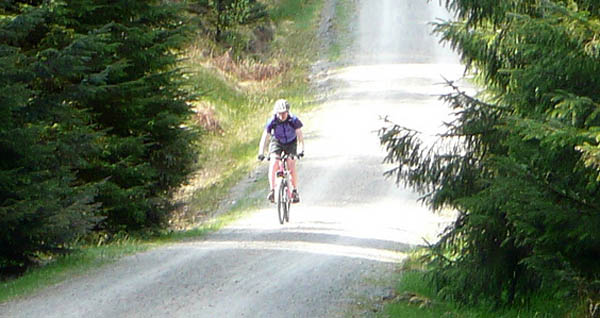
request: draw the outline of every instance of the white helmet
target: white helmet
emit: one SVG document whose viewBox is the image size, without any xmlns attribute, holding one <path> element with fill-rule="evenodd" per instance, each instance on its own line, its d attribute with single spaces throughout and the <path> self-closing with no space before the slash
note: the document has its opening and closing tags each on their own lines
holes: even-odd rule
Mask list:
<svg viewBox="0 0 600 318">
<path fill-rule="evenodd" d="M 275 102 L 273 112 L 275 113 L 288 112 L 290 109 L 290 105 L 287 100 L 283 99 L 280 99 Z"/>
</svg>

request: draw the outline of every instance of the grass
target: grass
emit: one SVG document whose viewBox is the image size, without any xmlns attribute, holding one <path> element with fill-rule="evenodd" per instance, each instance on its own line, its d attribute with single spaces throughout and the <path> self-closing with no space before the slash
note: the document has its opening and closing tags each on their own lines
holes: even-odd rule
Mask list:
<svg viewBox="0 0 600 318">
<path fill-rule="evenodd" d="M 52 285 L 77 275 L 80 275 L 90 270 L 115 261 L 123 256 L 147 250 L 152 245 L 130 238 L 117 240 L 108 245 L 92 246 L 85 246 L 80 250 L 71 254 L 53 259 L 47 259 L 46 265 L 31 269 L 22 276 L 17 279 L 9 280 L 1 282 L 0 295 L 0 303 L 15 297 L 27 294 L 44 287 Z"/>
<path fill-rule="evenodd" d="M 264 65 L 255 65 L 246 61 L 229 61 L 225 59 L 220 63 L 237 63 L 233 73 L 221 71 L 202 51 L 202 43 L 193 44 L 184 65 L 193 81 L 190 89 L 202 95 L 195 107 L 199 115 L 195 120 L 208 119 L 213 123 L 205 132 L 198 144 L 200 148 L 199 168 L 189 184 L 181 190 L 178 198 L 185 208 L 174 216 L 171 230 L 150 238 L 125 237 L 106 243 L 99 243 L 92 246 L 81 244 L 77 252 L 61 257 L 47 257 L 43 266 L 33 268 L 18 278 L 0 282 L 0 303 L 35 291 L 116 261 L 125 256 L 168 244 L 198 238 L 217 230 L 251 211 L 264 201 L 264 197 L 255 195 L 266 183 L 266 176 L 246 190 L 245 195 L 232 206 L 226 214 L 207 220 L 208 216 L 219 208 L 220 204 L 227 196 L 231 188 L 259 164 L 256 159 L 259 138 L 274 101 L 282 96 L 291 102 L 295 114 L 307 112 L 313 107 L 309 84 L 306 80 L 310 64 L 315 57 L 314 40 L 321 0 L 267 0 L 270 12 L 277 27 L 272 51 L 275 52 Z M 243 70 L 246 74 L 249 70 L 265 70 L 266 79 L 250 81 L 235 74 L 235 70 Z M 268 65 L 290 65 L 281 73 Z"/>
<path fill-rule="evenodd" d="M 335 18 L 333 21 L 333 27 L 336 35 L 333 39 L 331 44 L 328 49 L 328 56 L 330 61 L 339 61 L 345 58 L 345 54 L 348 54 L 351 50 L 346 49 L 353 44 L 353 36 L 351 28 L 351 22 L 355 20 L 357 9 L 356 7 L 357 3 L 351 0 L 338 0 L 336 3 L 335 14 Z"/>
<path fill-rule="evenodd" d="M 272 6 L 270 13 L 272 19 L 278 27 L 283 31 L 275 37 L 275 41 L 279 48 L 294 53 L 289 56 L 298 59 L 311 58 L 313 51 L 309 49 L 314 47 L 315 41 L 314 32 L 318 26 L 318 15 L 314 14 L 321 10 L 324 1 L 310 0 L 283 0 L 277 2 L 277 6 Z"/>
<path fill-rule="evenodd" d="M 414 251 L 403 266 L 397 277 L 396 296 L 393 301 L 386 304 L 384 310 L 379 316 L 383 317 L 422 318 L 437 318 L 441 317 L 454 318 L 535 318 L 570 317 L 585 317 L 574 312 L 578 309 L 567 299 L 558 300 L 551 292 L 537 294 L 531 298 L 529 306 L 518 306 L 494 309 L 487 305 L 483 304 L 476 306 L 464 306 L 445 300 L 437 295 L 436 291 L 428 284 L 423 264 L 418 261 L 418 255 L 423 251 Z"/>
</svg>

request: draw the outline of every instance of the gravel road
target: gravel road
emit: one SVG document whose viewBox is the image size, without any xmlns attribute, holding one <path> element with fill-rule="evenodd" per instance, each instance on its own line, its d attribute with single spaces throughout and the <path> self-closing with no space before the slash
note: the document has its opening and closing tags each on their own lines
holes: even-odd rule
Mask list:
<svg viewBox="0 0 600 318">
<path fill-rule="evenodd" d="M 432 2 L 408 0 L 370 0 L 361 2 L 359 19 L 356 24 L 357 41 L 352 65 L 341 69 L 323 69 L 313 78 L 323 86 L 335 87 L 319 110 L 311 114 L 299 114 L 305 123 L 306 157 L 299 163 L 301 203 L 292 207 L 290 223 L 279 226 L 274 206 L 267 204 L 249 216 L 199 241 L 176 244 L 127 257 L 118 262 L 43 290 L 34 295 L 0 305 L 0 317 L 327 317 L 366 316 L 369 309 L 359 304 L 388 295 L 393 284 L 388 278 L 411 247 L 423 243 L 423 237 L 432 241 L 450 218 L 432 214 L 416 202 L 416 195 L 381 177 L 386 168 L 381 163 L 383 156 L 375 131 L 383 125 L 378 116 L 387 116 L 404 125 L 433 133 L 448 116 L 448 111 L 435 96 L 445 91 L 441 78 L 459 79 L 463 69 L 452 55 L 440 48 L 430 34 L 428 24 L 441 12 Z"/>
</svg>

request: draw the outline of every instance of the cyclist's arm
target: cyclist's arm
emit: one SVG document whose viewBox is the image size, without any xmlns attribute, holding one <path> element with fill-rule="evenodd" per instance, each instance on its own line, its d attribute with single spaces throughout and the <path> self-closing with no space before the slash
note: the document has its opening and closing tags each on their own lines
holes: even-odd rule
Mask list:
<svg viewBox="0 0 600 318">
<path fill-rule="evenodd" d="M 297 130 L 296 128 L 296 133 L 299 147 L 297 153 L 298 151 L 298 155 L 299 154 L 304 152 L 304 143 L 302 131 L 299 127 Z"/>
<path fill-rule="evenodd" d="M 266 145 L 268 140 L 270 140 L 270 136 L 271 137 L 267 130 L 265 129 L 262 134 L 259 146 L 259 150 L 258 154 L 260 155 L 264 154 L 265 148 Z"/>
</svg>

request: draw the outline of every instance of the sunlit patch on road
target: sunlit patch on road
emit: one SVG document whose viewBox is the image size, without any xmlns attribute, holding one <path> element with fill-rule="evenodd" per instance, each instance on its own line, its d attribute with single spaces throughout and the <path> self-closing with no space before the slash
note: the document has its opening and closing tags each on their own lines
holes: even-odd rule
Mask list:
<svg viewBox="0 0 600 318">
<path fill-rule="evenodd" d="M 300 241 L 287 241 L 283 240 L 281 241 L 207 241 L 197 245 L 198 248 L 217 249 L 228 249 L 239 250 L 243 249 L 262 250 L 272 250 L 296 252 L 333 256 L 356 258 L 380 262 L 400 263 L 407 255 L 401 252 L 383 249 L 367 248 L 356 246 L 348 246 L 336 244 L 317 243 Z"/>
</svg>

